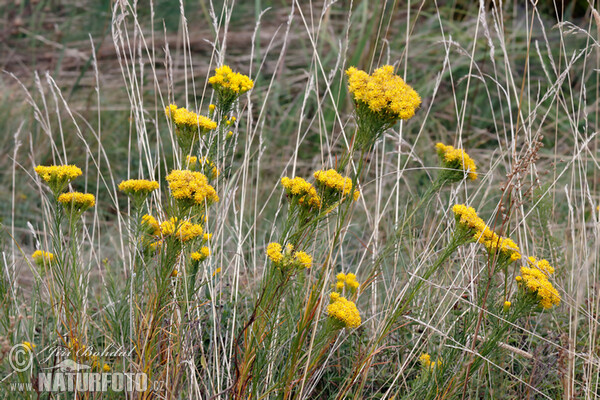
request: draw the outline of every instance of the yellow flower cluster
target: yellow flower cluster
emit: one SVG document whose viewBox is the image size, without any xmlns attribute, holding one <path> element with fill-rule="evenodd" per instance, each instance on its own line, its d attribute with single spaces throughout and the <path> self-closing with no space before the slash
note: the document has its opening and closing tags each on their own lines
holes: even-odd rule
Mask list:
<svg viewBox="0 0 600 400">
<path fill-rule="evenodd" d="M 142 217 L 142 224 L 147 226 L 150 230 L 152 234 L 157 236 L 161 234 L 161 230 L 160 226 L 158 222 L 153 216 L 147 214 Z"/>
<path fill-rule="evenodd" d="M 223 89 L 228 90 L 238 95 L 240 95 L 248 91 L 253 88 L 254 83 L 248 76 L 238 73 L 233 72 L 229 66 L 224 65 L 215 69 L 215 75 L 209 78 L 209 83 L 216 89 Z"/>
<path fill-rule="evenodd" d="M 296 251 L 294 254 L 294 259 L 300 267 L 307 268 L 305 269 L 311 268 L 312 264 L 312 256 L 302 251 Z"/>
<path fill-rule="evenodd" d="M 204 261 L 204 260 L 210 256 L 210 251 L 208 247 L 204 246 L 199 250 L 201 251 L 191 253 L 191 257 L 193 261 L 200 262 Z"/>
<path fill-rule="evenodd" d="M 520 249 L 514 241 L 509 238 L 505 238 L 498 235 L 486 225 L 486 223 L 479 217 L 474 209 L 461 204 L 453 205 L 452 209 L 457 219 L 458 223 L 473 232 L 473 238 L 478 242 L 483 244 L 491 255 L 499 254 L 507 260 L 511 262 L 521 259 Z"/>
<path fill-rule="evenodd" d="M 63 191 L 66 186 L 73 180 L 83 174 L 82 173 L 81 169 L 74 165 L 44 166 L 40 165 L 35 168 L 35 172 L 47 183 L 55 195 Z"/>
<path fill-rule="evenodd" d="M 167 117 L 171 119 L 176 126 L 180 128 L 192 128 L 197 129 L 199 128 L 204 131 L 214 130 L 217 126 L 217 123 L 209 118 L 199 115 L 192 111 L 190 111 L 185 108 L 178 108 L 175 104 L 171 104 L 165 108 L 165 113 Z"/>
<path fill-rule="evenodd" d="M 348 288 L 351 292 L 355 292 L 360 286 L 356 279 L 356 275 L 352 273 L 345 274 L 341 272 L 336 275 L 336 282 L 334 285 L 334 290 L 341 292 L 344 288 L 344 287 Z"/>
<path fill-rule="evenodd" d="M 159 184 L 155 181 L 130 179 L 132 180 L 126 180 L 121 182 L 118 187 L 120 191 L 122 191 L 128 195 L 141 195 L 146 196 L 153 191 L 159 188 Z"/>
<path fill-rule="evenodd" d="M 95 204 L 95 199 L 94 195 L 88 193 L 72 192 L 68 192 L 60 195 L 57 200 L 61 203 L 66 210 L 72 212 L 81 213 L 89 208 L 93 207 Z"/>
<path fill-rule="evenodd" d="M 287 244 L 284 251 L 280 243 L 273 242 L 268 244 L 267 249 L 267 256 L 274 264 L 287 267 L 311 268 L 313 259 L 310 255 L 302 251 L 294 251 L 294 246 L 290 244 Z"/>
<path fill-rule="evenodd" d="M 276 264 L 280 263 L 283 259 L 284 257 L 282 251 L 282 245 L 276 242 L 273 242 L 268 244 L 267 249 L 267 256 Z"/>
<path fill-rule="evenodd" d="M 21 344 L 26 348 L 28 352 L 32 352 L 35 347 L 38 347 L 35 344 L 30 342 L 25 341 Z"/>
<path fill-rule="evenodd" d="M 203 235 L 203 229 L 201 225 L 192 223 L 188 221 L 179 222 L 177 218 L 170 218 L 169 220 L 165 221 L 160 224 L 160 233 L 164 236 L 175 235 L 176 238 L 183 242 L 187 242 L 196 238 Z"/>
<path fill-rule="evenodd" d="M 439 367 L 438 368 L 442 365 L 442 361 L 440 360 L 432 361 L 430 355 L 426 353 L 424 353 L 419 357 L 419 361 L 424 368 L 428 370 L 432 370 L 436 367 Z"/>
<path fill-rule="evenodd" d="M 314 176 L 318 184 L 325 188 L 334 190 L 340 193 L 342 197 L 346 197 L 350 193 L 352 189 L 352 180 L 348 177 L 342 177 L 337 171 L 333 169 L 326 170 L 319 170 L 314 172 Z M 358 189 L 353 192 L 353 200 L 355 201 L 359 199 L 360 193 Z"/>
<path fill-rule="evenodd" d="M 536 294 L 539 300 L 539 304 L 545 309 L 549 309 L 560 303 L 560 296 L 558 292 L 549 281 L 546 273 L 534 266 L 533 268 L 525 267 L 520 267 L 521 276 L 516 277 L 517 282 L 521 283 L 522 282 L 529 291 Z"/>
<path fill-rule="evenodd" d="M 39 250 L 36 250 L 32 255 L 33 260 L 36 264 L 41 266 L 50 264 L 54 261 L 54 257 L 53 253 Z"/>
<path fill-rule="evenodd" d="M 309 208 L 321 208 L 321 200 L 316 191 L 313 185 L 309 183 L 299 176 L 292 179 L 285 177 L 281 179 L 281 184 L 285 189 L 287 194 L 293 198 L 297 198 L 299 203 L 300 204 Z"/>
<path fill-rule="evenodd" d="M 537 260 L 535 257 L 528 257 L 528 262 L 531 266 L 535 267 L 541 271 L 548 276 L 554 274 L 555 270 L 546 259 Z"/>
<path fill-rule="evenodd" d="M 371 76 L 364 71 L 351 67 L 346 71 L 349 81 L 349 90 L 354 96 L 356 103 L 365 103 L 372 112 L 382 115 L 386 119 L 390 119 L 394 120 L 401 119 L 406 120 L 413 117 L 416 109 L 421 105 L 421 98 L 415 90 L 404 82 L 400 76 L 394 74 L 394 66 L 386 65 L 375 70 Z"/>
<path fill-rule="evenodd" d="M 328 316 L 341 323 L 348 328 L 355 328 L 361 325 L 361 320 L 360 314 L 354 302 L 348 300 L 344 297 L 340 296 L 339 293 L 335 292 L 330 295 L 331 302 L 327 307 L 327 312 Z"/>
<path fill-rule="evenodd" d="M 169 183 L 169 187 L 173 197 L 177 200 L 187 203 L 189 205 L 205 206 L 213 202 L 218 202 L 219 198 L 214 188 L 208 184 L 208 180 L 206 176 L 199 172 L 194 172 L 187 170 L 174 170 L 165 178 Z"/>
<path fill-rule="evenodd" d="M 467 153 L 460 149 L 457 149 L 449 145 L 445 145 L 441 143 L 436 143 L 436 149 L 439 157 L 444 167 L 453 170 L 460 170 L 468 175 L 469 179 L 473 180 L 477 180 L 477 174 L 476 172 L 477 168 L 474 161 Z M 456 180 L 462 179 L 462 176 L 458 176 Z"/>
<path fill-rule="evenodd" d="M 219 176 L 220 172 L 218 168 L 214 165 L 214 163 L 207 158 L 202 158 L 198 159 L 198 157 L 194 156 L 189 156 L 189 154 L 186 158 L 187 164 L 192 171 L 196 171 L 196 166 L 199 162 L 199 167 L 201 170 L 207 168 L 205 169 L 210 169 L 210 174 L 208 174 L 208 178 L 213 179 Z"/>
</svg>

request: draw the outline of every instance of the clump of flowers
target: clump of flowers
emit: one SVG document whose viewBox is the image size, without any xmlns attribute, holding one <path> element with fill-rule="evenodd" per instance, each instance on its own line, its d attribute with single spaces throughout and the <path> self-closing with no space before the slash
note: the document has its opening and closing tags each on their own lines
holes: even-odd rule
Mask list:
<svg viewBox="0 0 600 400">
<path fill-rule="evenodd" d="M 215 74 L 209 78 L 209 82 L 217 93 L 218 103 L 223 114 L 227 114 L 231 109 L 234 103 L 238 97 L 252 89 L 254 84 L 252 80 L 248 76 L 235 72 L 226 64 L 215 69 Z"/>
<path fill-rule="evenodd" d="M 528 261 L 529 265 L 536 268 L 548 276 L 553 275 L 555 271 L 555 270 L 550 264 L 547 260 L 543 259 L 539 260 L 534 257 L 529 257 L 527 261 Z"/>
<path fill-rule="evenodd" d="M 269 259 L 277 266 L 281 268 L 296 268 L 307 269 L 312 267 L 312 256 L 302 251 L 295 251 L 293 245 L 290 244 L 286 245 L 285 250 L 278 242 L 273 242 L 268 244 L 266 252 Z"/>
<path fill-rule="evenodd" d="M 195 156 L 187 156 L 186 159 L 188 168 L 193 171 L 197 170 L 205 174 L 210 181 L 216 178 L 220 175 L 220 171 L 214 164 L 214 163 L 207 158 L 199 158 Z"/>
<path fill-rule="evenodd" d="M 356 189 L 352 191 L 353 186 L 352 181 L 349 177 L 343 177 L 335 169 L 331 169 L 327 170 L 319 170 L 314 173 L 317 188 L 322 192 L 321 197 L 324 203 L 327 205 L 347 199 L 352 192 L 352 197 L 355 202 L 360 196 L 360 191 Z"/>
<path fill-rule="evenodd" d="M 400 119 L 407 120 L 413 117 L 416 110 L 421 104 L 421 99 L 417 92 L 411 87 L 399 76 L 394 74 L 394 68 L 390 65 L 385 65 L 375 70 L 371 75 L 354 67 L 350 67 L 346 71 L 348 78 L 348 90 L 353 94 L 357 116 L 358 130 L 356 141 L 360 148 L 368 150 L 384 131 L 392 126 Z"/>
<path fill-rule="evenodd" d="M 173 235 L 182 242 L 187 242 L 203 235 L 203 227 L 199 224 L 195 224 L 187 220 L 181 221 L 174 217 L 160 224 L 160 232 L 163 237 Z"/>
<path fill-rule="evenodd" d="M 343 297 L 337 292 L 330 293 L 330 303 L 327 307 L 327 315 L 336 323 L 348 328 L 357 328 L 361 323 L 361 317 L 355 303 Z"/>
<path fill-rule="evenodd" d="M 173 170 L 166 178 L 169 184 L 172 196 L 184 207 L 198 206 L 203 208 L 214 202 L 218 202 L 219 198 L 214 188 L 209 184 L 206 176 L 199 172 L 195 172 L 188 170 Z"/>
<path fill-rule="evenodd" d="M 209 118 L 204 116 L 199 115 L 182 107 L 178 108 L 175 104 L 171 104 L 165 108 L 165 113 L 168 119 L 174 124 L 176 136 L 179 144 L 185 154 L 190 153 L 193 145 L 199 141 L 199 134 L 205 134 L 208 132 L 217 128 L 217 123 Z"/>
<path fill-rule="evenodd" d="M 199 250 L 199 251 L 191 253 L 191 258 L 192 260 L 197 262 L 201 262 L 208 258 L 210 255 L 210 251 L 208 247 L 204 246 Z"/>
<path fill-rule="evenodd" d="M 60 195 L 57 200 L 60 202 L 67 213 L 73 216 L 79 216 L 88 209 L 95 205 L 95 199 L 94 195 L 88 193 L 72 192 L 68 192 Z"/>
<path fill-rule="evenodd" d="M 281 179 L 281 183 L 285 190 L 289 200 L 293 202 L 297 201 L 298 204 L 308 209 L 317 209 L 321 207 L 321 200 L 314 186 L 300 177 L 291 178 L 285 177 Z"/>
<path fill-rule="evenodd" d="M 349 291 L 353 293 L 357 291 L 360 285 L 356 279 L 356 275 L 352 273 L 345 274 L 341 272 L 336 275 L 336 282 L 334 285 L 334 290 L 337 292 L 342 292 L 346 287 Z"/>
<path fill-rule="evenodd" d="M 57 165 L 45 166 L 40 165 L 35 168 L 35 172 L 46 182 L 56 197 L 67 187 L 67 186 L 71 181 L 80 176 L 82 172 L 80 168 L 74 165 L 63 165 L 55 166 Z"/>
<path fill-rule="evenodd" d="M 530 267 L 520 267 L 521 276 L 516 277 L 517 282 L 529 291 L 529 293 L 533 294 L 538 297 L 539 305 L 545 309 L 549 309 L 559 304 L 561 298 L 558 292 L 549 281 L 546 273 L 534 266 Z"/>
<path fill-rule="evenodd" d="M 442 365 L 442 361 L 438 359 L 436 361 L 432 361 L 430 355 L 426 353 L 423 353 L 419 358 L 419 362 L 420 362 L 423 368 L 430 371 L 437 367 L 438 368 Z"/>
<path fill-rule="evenodd" d="M 37 347 L 34 343 L 26 341 L 22 342 L 23 347 L 25 347 L 28 352 L 32 352 L 35 347 Z"/>
<path fill-rule="evenodd" d="M 488 227 L 486 223 L 479 217 L 474 209 L 461 204 L 453 205 L 452 210 L 456 217 L 458 225 L 470 235 L 472 233 L 472 239 L 483 244 L 491 256 L 499 256 L 501 262 L 512 262 L 521 259 L 520 249 L 514 241 L 509 238 L 505 238 L 498 235 Z"/>
<path fill-rule="evenodd" d="M 488 228 L 489 234 L 479 236 L 477 240 L 485 246 L 490 255 L 494 256 L 498 255 L 502 261 L 513 262 L 521 259 L 521 255 L 519 247 L 512 239 L 499 236 Z"/>
<path fill-rule="evenodd" d="M 151 234 L 156 236 L 160 235 L 161 231 L 160 225 L 156 219 L 152 216 L 147 214 L 143 216 L 142 217 L 142 226 L 146 228 Z"/>
<path fill-rule="evenodd" d="M 40 266 L 49 265 L 53 262 L 55 258 L 53 253 L 40 250 L 36 250 L 32 255 L 32 257 L 35 263 Z"/>
<path fill-rule="evenodd" d="M 445 169 L 442 174 L 442 178 L 449 182 L 457 182 L 462 180 L 466 174 L 470 180 L 477 180 L 476 166 L 475 162 L 467 153 L 460 149 L 457 149 L 449 145 L 445 145 L 441 143 L 437 143 L 436 148 L 440 161 Z"/>
<path fill-rule="evenodd" d="M 128 196 L 129 196 L 133 199 L 135 203 L 142 203 L 148 196 L 151 192 L 159 188 L 159 184 L 156 181 L 132 179 L 130 180 L 126 180 L 121 182 L 118 187 L 120 191 L 124 192 Z"/>
</svg>

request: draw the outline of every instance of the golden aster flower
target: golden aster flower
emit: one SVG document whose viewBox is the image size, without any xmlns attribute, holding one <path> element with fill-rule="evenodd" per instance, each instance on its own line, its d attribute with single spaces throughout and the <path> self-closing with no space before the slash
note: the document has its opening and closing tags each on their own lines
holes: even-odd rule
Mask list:
<svg viewBox="0 0 600 400">
<path fill-rule="evenodd" d="M 311 256 L 306 253 L 302 251 L 298 251 L 294 253 L 294 257 L 295 261 L 299 264 L 299 266 L 306 269 L 311 268 L 312 262 L 312 256 Z"/>
<path fill-rule="evenodd" d="M 224 65 L 215 69 L 215 74 L 209 78 L 209 82 L 213 87 L 217 94 L 217 104 L 221 115 L 225 116 L 230 112 L 235 101 L 243 94 L 252 89 L 254 84 L 252 80 L 247 76 L 239 73 L 233 72 L 229 66 Z"/>
<path fill-rule="evenodd" d="M 112 369 L 111 368 L 109 365 L 105 363 L 102 368 L 103 372 L 108 372 Z"/>
<path fill-rule="evenodd" d="M 146 197 L 153 191 L 159 188 L 159 184 L 156 181 L 131 179 L 123 181 L 118 186 L 119 190 L 130 196 L 138 196 Z"/>
<path fill-rule="evenodd" d="M 503 306 L 503 310 L 504 312 L 508 312 L 511 306 L 511 302 L 509 301 L 504 301 Z"/>
<path fill-rule="evenodd" d="M 80 214 L 87 210 L 95 205 L 95 199 L 94 195 L 88 193 L 72 192 L 68 192 L 60 195 L 57 200 L 62 204 L 65 210 L 69 213 L 76 214 Z"/>
<path fill-rule="evenodd" d="M 192 223 L 186 220 L 180 221 L 176 218 L 170 218 L 169 220 L 165 221 L 160 224 L 160 231 L 163 236 L 169 236 L 173 235 L 182 242 L 186 242 L 197 238 L 198 237 L 203 235 L 203 229 L 201 225 Z"/>
<path fill-rule="evenodd" d="M 153 216 L 147 214 L 142 217 L 142 225 L 146 226 L 153 235 L 157 236 L 161 234 L 161 230 L 160 226 L 158 222 Z"/>
<path fill-rule="evenodd" d="M 57 195 L 63 191 L 70 182 L 81 175 L 82 175 L 81 169 L 74 165 L 63 165 L 55 166 L 57 165 L 45 166 L 40 165 L 35 168 L 35 172 L 46 182 L 54 194 Z"/>
<path fill-rule="evenodd" d="M 322 198 L 329 204 L 336 201 L 346 199 L 352 190 L 352 180 L 348 177 L 343 177 L 335 169 L 331 169 L 327 170 L 319 170 L 313 173 L 316 180 L 316 184 L 319 189 L 323 190 Z M 357 189 L 352 192 L 352 198 L 355 202 L 359 198 L 360 193 Z"/>
<path fill-rule="evenodd" d="M 463 229 L 467 230 L 473 234 L 473 240 L 483 244 L 491 256 L 500 255 L 502 262 L 511 262 L 519 260 L 521 257 L 520 250 L 516 243 L 509 238 L 504 238 L 498 235 L 487 226 L 484 221 L 480 218 L 472 207 L 468 207 L 462 204 L 458 204 L 453 206 L 452 210 L 455 215 L 457 222 Z"/>
<path fill-rule="evenodd" d="M 210 256 L 210 251 L 208 247 L 204 246 L 199 250 L 201 251 L 191 253 L 191 257 L 193 261 L 200 262 L 204 261 L 206 259 Z"/>
<path fill-rule="evenodd" d="M 192 147 L 199 141 L 199 134 L 205 134 L 210 131 L 216 129 L 217 123 L 209 118 L 204 116 L 199 115 L 192 111 L 190 111 L 185 108 L 179 108 L 175 105 L 171 104 L 166 108 L 165 113 L 167 117 L 175 126 L 175 134 L 179 145 L 183 151 L 184 154 L 188 154 L 192 151 Z"/>
<path fill-rule="evenodd" d="M 36 250 L 32 255 L 32 257 L 35 263 L 40 266 L 49 265 L 53 262 L 55 257 L 54 257 L 53 253 L 39 250 Z"/>
<path fill-rule="evenodd" d="M 346 70 L 348 78 L 348 88 L 354 99 L 358 127 L 356 139 L 356 145 L 364 150 L 369 150 L 384 131 L 392 126 L 400 119 L 407 120 L 413 117 L 421 102 L 420 97 L 416 91 L 404 82 L 400 76 L 394 74 L 393 66 L 386 65 L 377 69 L 370 75 L 361 70 L 351 67 Z"/>
<path fill-rule="evenodd" d="M 424 369 L 431 370 L 432 370 L 436 367 L 438 367 L 439 368 L 442 364 L 441 360 L 432 361 L 430 355 L 426 353 L 424 353 L 419 357 L 419 361 Z"/>
<path fill-rule="evenodd" d="M 169 184 L 172 196 L 183 205 L 188 206 L 199 206 L 203 208 L 214 202 L 218 202 L 219 198 L 214 188 L 209 184 L 206 176 L 199 172 L 194 172 L 187 170 L 173 170 L 166 178 Z"/>
<path fill-rule="evenodd" d="M 549 263 L 548 261 L 544 259 L 538 260 L 534 257 L 529 257 L 527 261 L 531 266 L 536 268 L 548 276 L 554 274 L 555 270 Z"/>
<path fill-rule="evenodd" d="M 321 200 L 312 184 L 309 183 L 300 177 L 290 178 L 285 177 L 281 179 L 281 183 L 285 190 L 290 201 L 298 201 L 299 204 L 309 209 L 313 208 L 317 209 L 321 207 Z"/>
<path fill-rule="evenodd" d="M 21 344 L 26 348 L 28 352 L 32 352 L 35 347 L 37 347 L 34 343 L 25 341 Z"/>
<path fill-rule="evenodd" d="M 549 309 L 559 304 L 561 298 L 558 292 L 549 281 L 546 274 L 537 268 L 521 267 L 520 269 L 521 275 L 517 281 L 521 284 L 531 293 L 536 295 L 539 301 L 540 306 L 545 309 Z"/>
<path fill-rule="evenodd" d="M 279 264 L 283 259 L 284 257 L 282 253 L 282 245 L 276 242 L 273 242 L 268 244 L 267 249 L 267 255 L 275 264 Z"/>
<path fill-rule="evenodd" d="M 240 95 L 248 91 L 253 88 L 253 81 L 248 76 L 238 73 L 233 72 L 230 66 L 224 65 L 215 69 L 215 75 L 209 78 L 209 83 L 216 89 L 228 90 L 238 95 Z"/>
<path fill-rule="evenodd" d="M 443 167 L 447 169 L 443 171 L 443 178 L 444 178 L 451 182 L 457 182 L 463 179 L 465 174 L 467 175 L 469 179 L 473 180 L 477 179 L 477 174 L 476 172 L 477 168 L 475 163 L 471 157 L 467 153 L 460 149 L 456 149 L 452 146 L 448 146 L 441 143 L 437 143 L 436 148 L 438 155 Z"/>
<path fill-rule="evenodd" d="M 337 322 L 348 328 L 355 328 L 361 325 L 361 320 L 360 314 L 354 302 L 348 300 L 344 297 L 337 297 L 330 303 L 326 309 L 328 316 Z"/>
<path fill-rule="evenodd" d="M 374 113 L 381 114 L 382 118 L 401 119 L 406 120 L 413 117 L 416 109 L 420 106 L 421 99 L 417 92 L 404 82 L 400 76 L 394 74 L 394 68 L 389 64 L 375 70 L 371 76 L 366 73 L 351 66 L 346 72 L 349 82 L 349 90 L 354 96 L 355 103 L 363 103 Z"/>
</svg>

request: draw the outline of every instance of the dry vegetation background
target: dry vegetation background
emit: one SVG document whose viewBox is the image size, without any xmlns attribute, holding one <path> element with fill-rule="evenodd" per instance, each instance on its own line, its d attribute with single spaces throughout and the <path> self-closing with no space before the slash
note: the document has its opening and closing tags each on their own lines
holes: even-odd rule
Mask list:
<svg viewBox="0 0 600 400">
<path fill-rule="evenodd" d="M 57 152 L 83 168 L 85 178 L 74 187 L 97 194 L 98 204 L 93 223 L 100 232 L 115 232 L 118 212 L 127 206 L 124 198 L 116 208 L 103 179 L 110 176 L 118 183 L 144 166 L 136 142 L 141 117 L 151 140 L 168 156 L 163 165 L 170 165 L 171 144 L 165 128 L 163 104 L 201 101 L 209 74 L 218 64 L 218 51 L 234 69 L 252 76 L 254 85 L 246 143 L 238 148 L 237 160 L 243 164 L 251 153 L 245 190 L 252 195 L 244 200 L 251 211 L 239 224 L 251 227 L 250 240 L 263 243 L 273 229 L 281 203 L 277 182 L 285 171 L 305 176 L 338 153 L 352 127 L 350 101 L 347 96 L 342 71 L 352 65 L 369 70 L 386 63 L 395 64 L 408 83 L 420 93 L 423 103 L 415 118 L 387 133 L 373 152 L 363 194 L 374 202 L 362 203 L 356 217 L 375 232 L 370 238 L 361 237 L 346 258 L 366 263 L 385 242 L 398 218 L 430 184 L 436 159 L 435 142 L 460 143 L 477 162 L 483 177 L 471 188 L 462 187 L 451 193 L 452 198 L 463 195 L 476 199 L 477 210 L 491 216 L 500 200 L 500 188 L 540 141 L 539 159 L 518 177 L 510 232 L 526 249 L 553 260 L 564 305 L 544 323 L 525 327 L 537 334 L 522 347 L 532 358 L 524 361 L 522 378 L 527 384 L 499 388 L 521 398 L 536 398 L 529 386 L 549 394 L 538 398 L 598 398 L 598 311 L 600 303 L 599 216 L 595 208 L 600 204 L 599 125 L 600 18 L 596 1 L 360 1 L 242 1 L 225 3 L 233 9 L 229 22 L 224 22 L 224 2 L 203 0 L 137 2 L 137 20 L 113 21 L 113 1 L 5 0 L 0 5 L 0 213 L 2 248 L 17 256 L 34 251 L 32 232 L 41 228 L 40 190 L 31 175 L 35 165 L 52 163 Z M 411 231 L 413 242 L 398 257 L 413 260 L 426 253 L 440 227 L 437 209 L 447 207 L 449 201 L 440 199 L 422 215 L 422 224 Z M 433 307 L 436 290 L 449 293 L 450 272 L 438 282 L 431 282 L 421 305 L 432 322 L 439 311 Z M 103 275 L 102 260 L 116 251 L 110 234 L 98 238 L 95 275 Z M 16 263 L 20 281 L 26 287 L 32 278 L 25 263 Z M 248 264 L 239 286 L 251 289 L 255 270 Z M 143 63 L 139 77 L 123 74 L 133 63 Z M 384 276 L 392 286 L 401 281 L 392 268 Z M 422 326 L 422 333 L 444 328 L 433 324 Z M 144 104 L 145 115 L 137 115 L 133 104 Z M 444 297 L 450 311 L 458 300 Z M 470 264 L 460 271 L 468 282 Z M 114 33 L 127 26 L 129 36 Z M 495 391 L 491 377 L 486 394 Z M 381 186 L 368 185 L 382 176 Z M 132 99 L 132 84 L 139 98 Z M 115 48 L 115 40 L 125 47 Z"/>
</svg>

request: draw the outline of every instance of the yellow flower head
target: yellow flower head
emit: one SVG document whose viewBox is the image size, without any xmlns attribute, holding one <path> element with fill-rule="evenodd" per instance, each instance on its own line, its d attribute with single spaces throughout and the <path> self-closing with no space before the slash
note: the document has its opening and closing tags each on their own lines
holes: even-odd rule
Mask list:
<svg viewBox="0 0 600 400">
<path fill-rule="evenodd" d="M 302 251 L 298 251 L 294 253 L 294 258 L 295 260 L 299 265 L 301 267 L 309 269 L 312 265 L 312 256 L 308 255 L 308 254 Z"/>
<path fill-rule="evenodd" d="M 176 105 L 172 104 L 166 108 L 165 113 L 167 117 L 171 119 L 178 128 L 184 128 L 199 129 L 203 131 L 207 131 L 216 129 L 217 123 L 206 117 L 199 115 L 192 111 L 190 111 L 185 108 L 178 108 Z"/>
<path fill-rule="evenodd" d="M 503 310 L 504 312 L 508 312 L 511 306 L 511 302 L 509 301 L 504 301 L 503 306 Z"/>
<path fill-rule="evenodd" d="M 528 262 L 531 266 L 536 268 L 548 276 L 554 274 L 555 270 L 549 263 L 548 261 L 544 259 L 538 260 L 534 257 L 528 257 Z"/>
<path fill-rule="evenodd" d="M 344 297 L 338 296 L 330 296 L 331 302 L 327 308 L 327 313 L 329 317 L 349 328 L 355 328 L 361 325 L 361 321 L 360 314 L 354 302 L 348 300 Z"/>
<path fill-rule="evenodd" d="M 174 198 L 182 203 L 190 206 L 193 205 L 204 207 L 209 205 L 214 202 L 218 202 L 219 198 L 214 188 L 208 184 L 208 180 L 206 176 L 199 172 L 194 172 L 187 170 L 174 170 L 165 178 L 168 182 L 171 193 Z"/>
<path fill-rule="evenodd" d="M 225 90 L 230 91 L 238 95 L 240 95 L 248 91 L 253 88 L 253 81 L 248 76 L 238 73 L 234 73 L 230 67 L 226 65 L 224 65 L 215 69 L 215 75 L 209 78 L 209 83 L 217 90 Z"/>
<path fill-rule="evenodd" d="M 267 249 L 267 255 L 275 264 L 279 264 L 283 259 L 282 248 L 281 244 L 280 244 L 276 242 L 273 242 L 268 244 Z"/>
<path fill-rule="evenodd" d="M 351 67 L 346 71 L 349 83 L 348 89 L 353 95 L 358 108 L 362 103 L 372 112 L 379 115 L 382 119 L 395 121 L 399 119 L 407 120 L 413 117 L 416 109 L 421 105 L 421 98 L 415 90 L 405 83 L 403 79 L 399 76 L 394 74 L 394 68 L 389 64 L 377 69 L 370 75 L 361 70 Z"/>
<path fill-rule="evenodd" d="M 292 201 L 297 200 L 299 204 L 309 209 L 313 208 L 317 209 L 321 207 L 321 200 L 312 184 L 309 183 L 299 176 L 292 179 L 285 177 L 281 179 L 281 184 L 285 189 L 289 199 Z"/>
<path fill-rule="evenodd" d="M 62 204 L 64 208 L 67 212 L 79 214 L 92 207 L 95 205 L 95 199 L 94 195 L 86 193 L 74 192 L 68 192 L 60 195 L 57 200 Z"/>
<path fill-rule="evenodd" d="M 155 181 L 145 180 L 139 180 L 133 179 L 131 180 L 122 181 L 118 186 L 119 190 L 130 196 L 135 196 L 139 195 L 145 198 L 147 196 L 153 191 L 159 188 L 159 184 Z"/>
<path fill-rule="evenodd" d="M 40 266 L 49 265 L 54 261 L 54 257 L 53 253 L 39 250 L 36 250 L 32 255 L 32 257 L 35 263 Z"/>
<path fill-rule="evenodd" d="M 30 342 L 25 341 L 21 344 L 28 350 L 26 351 L 32 352 L 35 347 L 38 347 L 35 344 Z"/>
<path fill-rule="evenodd" d="M 521 275 L 517 281 L 522 284 L 530 292 L 536 294 L 540 305 L 545 309 L 549 309 L 560 303 L 560 296 L 558 292 L 549 281 L 547 275 L 539 269 L 535 267 L 531 268 L 527 267 L 521 267 L 520 269 Z"/>
<path fill-rule="evenodd" d="M 39 165 L 35 168 L 35 172 L 46 182 L 55 195 L 63 191 L 70 182 L 82 174 L 81 169 L 74 165 L 44 166 Z"/>
<path fill-rule="evenodd" d="M 103 371 L 105 372 L 109 372 L 111 369 L 109 365 L 105 363 L 102 368 Z"/>
<path fill-rule="evenodd" d="M 210 255 L 210 251 L 208 247 L 204 246 L 197 252 L 193 252 L 191 255 L 192 260 L 197 262 L 201 262 L 208 258 Z"/>
<path fill-rule="evenodd" d="M 328 170 L 319 170 L 313 173 L 318 187 L 324 189 L 324 196 L 330 197 L 334 193 L 337 198 L 345 199 L 352 190 L 352 180 L 348 177 L 342 177 L 335 169 L 330 169 Z M 357 189 L 352 194 L 352 198 L 355 202 L 359 197 L 360 193 Z"/>
<path fill-rule="evenodd" d="M 419 362 L 421 363 L 422 367 L 428 370 L 432 370 L 436 367 L 438 367 L 439 368 L 442 364 L 441 360 L 432 361 L 430 355 L 426 353 L 423 353 L 419 358 Z"/>
<path fill-rule="evenodd" d="M 197 238 L 198 237 L 203 235 L 203 229 L 201 225 L 192 223 L 188 221 L 184 221 L 180 222 L 177 218 L 172 218 L 160 224 L 160 230 L 162 235 L 165 236 L 175 235 L 176 238 L 182 242 L 186 242 Z"/>
<path fill-rule="evenodd" d="M 475 163 L 471 157 L 467 153 L 460 149 L 455 149 L 453 146 L 445 145 L 441 143 L 436 143 L 436 149 L 439 157 L 442 163 L 443 167 L 449 169 L 444 172 L 446 177 L 451 181 L 461 181 L 465 173 L 472 180 L 477 179 L 477 174 L 476 172 L 477 168 Z M 462 171 L 458 174 L 455 174 L 457 170 Z"/>
<path fill-rule="evenodd" d="M 152 234 L 155 235 L 160 235 L 161 231 L 161 230 L 160 226 L 158 222 L 153 216 L 147 214 L 142 217 L 142 224 L 148 227 Z"/>
</svg>

